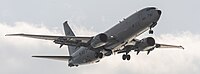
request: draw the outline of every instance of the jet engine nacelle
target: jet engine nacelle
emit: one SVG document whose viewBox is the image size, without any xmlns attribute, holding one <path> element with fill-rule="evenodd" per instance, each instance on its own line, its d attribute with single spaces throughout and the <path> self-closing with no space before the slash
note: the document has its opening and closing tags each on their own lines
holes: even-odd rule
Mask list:
<svg viewBox="0 0 200 74">
<path fill-rule="evenodd" d="M 102 46 L 105 45 L 108 40 L 108 36 L 106 34 L 102 33 L 100 34 L 96 35 L 98 36 L 93 37 L 93 38 L 90 44 L 93 48 L 97 48 Z"/>
<path fill-rule="evenodd" d="M 145 38 L 137 42 L 136 42 L 135 46 L 136 44 L 137 50 L 143 51 L 147 51 L 151 49 L 155 46 L 155 39 L 151 37 L 146 37 L 148 38 Z"/>
</svg>

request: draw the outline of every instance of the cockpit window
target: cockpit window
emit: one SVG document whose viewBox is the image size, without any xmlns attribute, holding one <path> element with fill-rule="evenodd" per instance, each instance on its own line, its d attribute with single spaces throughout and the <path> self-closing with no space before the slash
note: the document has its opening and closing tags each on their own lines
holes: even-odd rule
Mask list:
<svg viewBox="0 0 200 74">
<path fill-rule="evenodd" d="M 153 10 L 157 9 L 154 7 L 150 7 L 146 9 L 146 11 Z"/>
</svg>

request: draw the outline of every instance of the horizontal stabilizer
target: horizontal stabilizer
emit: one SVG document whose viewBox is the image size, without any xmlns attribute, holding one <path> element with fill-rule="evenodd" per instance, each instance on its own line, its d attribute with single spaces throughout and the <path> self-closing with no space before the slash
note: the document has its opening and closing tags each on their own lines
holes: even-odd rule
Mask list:
<svg viewBox="0 0 200 74">
<path fill-rule="evenodd" d="M 73 57 L 69 56 L 33 56 L 31 57 L 41 58 L 50 59 L 63 61 L 67 61 Z"/>
</svg>

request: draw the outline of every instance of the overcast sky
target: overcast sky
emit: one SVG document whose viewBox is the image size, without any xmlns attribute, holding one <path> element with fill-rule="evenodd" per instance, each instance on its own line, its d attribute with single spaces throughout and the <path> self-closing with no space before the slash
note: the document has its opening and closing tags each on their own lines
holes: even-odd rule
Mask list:
<svg viewBox="0 0 200 74">
<path fill-rule="evenodd" d="M 101 0 L 97 1 L 93 0 L 0 0 L 0 68 L 0 73 L 3 74 L 72 74 L 89 74 L 96 73 L 94 74 L 112 73 L 110 74 L 116 73 L 120 74 L 122 73 L 131 74 L 135 73 L 140 74 L 144 74 L 148 73 L 153 74 L 179 74 L 177 73 L 186 74 L 200 74 L 200 56 L 199 52 L 200 44 L 200 32 L 199 28 L 200 10 L 200 1 L 196 0 L 122 0 Z M 157 42 L 163 43 L 183 45 L 185 48 L 185 50 L 173 49 L 157 49 L 152 52 L 147 56 L 145 51 L 136 56 L 133 51 L 130 56 L 132 57 L 131 61 L 123 61 L 121 58 L 122 55 L 116 55 L 104 58 L 99 63 L 95 64 L 79 66 L 78 68 L 70 68 L 67 66 L 67 62 L 54 61 L 50 60 L 32 58 L 31 55 L 68 55 L 68 51 L 66 46 L 60 49 L 59 45 L 55 45 L 52 41 L 38 40 L 26 38 L 16 37 L 6 37 L 3 35 L 10 33 L 23 33 L 42 34 L 63 35 L 63 28 L 62 23 L 67 20 L 74 31 L 78 35 L 82 35 L 89 36 L 97 34 L 103 32 L 116 24 L 121 20 L 141 9 L 150 6 L 154 6 L 163 11 L 157 26 L 154 29 L 155 32 L 154 35 L 149 35 L 146 33 L 139 38 L 150 36 L 155 37 Z"/>
</svg>

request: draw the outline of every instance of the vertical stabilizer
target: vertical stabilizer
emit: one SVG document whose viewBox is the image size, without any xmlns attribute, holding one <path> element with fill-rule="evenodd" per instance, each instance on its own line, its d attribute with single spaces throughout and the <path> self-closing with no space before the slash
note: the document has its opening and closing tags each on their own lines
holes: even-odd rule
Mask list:
<svg viewBox="0 0 200 74">
<path fill-rule="evenodd" d="M 67 20 L 66 22 L 63 23 L 64 31 L 66 36 L 75 36 L 75 35 L 72 30 L 68 24 Z M 68 50 L 70 55 L 71 55 L 78 50 L 76 48 L 75 46 L 72 46 L 68 45 Z"/>
</svg>

